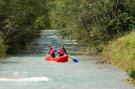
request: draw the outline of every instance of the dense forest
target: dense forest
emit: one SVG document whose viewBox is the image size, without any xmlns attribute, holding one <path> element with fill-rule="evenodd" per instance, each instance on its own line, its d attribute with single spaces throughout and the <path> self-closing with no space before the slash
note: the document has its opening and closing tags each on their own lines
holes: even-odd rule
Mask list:
<svg viewBox="0 0 135 89">
<path fill-rule="evenodd" d="M 22 50 L 27 49 L 27 47 L 34 38 L 38 37 L 39 34 L 41 29 L 44 29 L 49 27 L 49 23 L 47 16 L 48 13 L 46 12 L 48 11 L 46 7 L 46 3 L 48 3 L 44 0 L 0 0 L 0 56 L 4 56 L 6 54 L 11 54 L 16 53 Z"/>
<path fill-rule="evenodd" d="M 135 5 L 135 1 L 133 0 L 89 0 L 53 0 L 51 3 L 50 14 L 51 18 L 50 16 L 51 23 L 53 28 L 58 29 L 62 36 L 65 37 L 70 37 L 70 39 L 75 39 L 79 42 L 82 43 L 86 43 L 90 46 L 98 46 L 106 44 L 109 41 L 124 35 L 125 34 L 130 32 L 133 30 L 135 23 L 135 17 L 134 19 L 135 13 L 134 14 Z"/>
<path fill-rule="evenodd" d="M 38 37 L 40 33 L 40 30 L 47 29 L 56 29 L 61 34 L 63 38 L 73 39 L 77 40 L 80 44 L 86 44 L 91 47 L 95 47 L 98 53 L 104 51 L 104 47 L 114 40 L 127 35 L 133 32 L 135 27 L 135 0 L 0 0 L 0 56 L 4 56 L 8 54 L 16 53 L 22 50 L 27 49 L 28 45 L 32 42 L 32 40 Z M 133 69 L 131 73 L 133 72 L 133 77 L 135 77 L 134 69 L 132 68 Z M 102 50 L 97 50 L 100 49 Z"/>
<path fill-rule="evenodd" d="M 1 52 L 4 56 L 3 52 L 11 53 L 15 53 L 26 48 L 27 48 L 27 44 L 29 44 L 33 39 L 37 37 L 40 32 L 40 30 L 50 28 L 57 29 L 61 35 L 65 38 L 74 39 L 78 41 L 80 43 L 90 45 L 88 46 L 100 47 L 100 45 L 104 45 L 110 41 L 117 38 L 122 36 L 132 31 L 134 27 L 135 23 L 135 17 L 134 19 L 135 14 L 134 11 L 135 7 L 134 0 L 11 0 L 0 0 L 0 34 Z"/>
</svg>

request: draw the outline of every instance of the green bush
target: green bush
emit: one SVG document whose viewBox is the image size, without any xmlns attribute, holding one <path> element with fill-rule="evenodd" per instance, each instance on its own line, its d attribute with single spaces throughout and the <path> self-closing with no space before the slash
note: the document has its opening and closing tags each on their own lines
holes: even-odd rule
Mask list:
<svg viewBox="0 0 135 89">
<path fill-rule="evenodd" d="M 2 57 L 6 55 L 6 47 L 2 39 L 0 37 L 0 57 Z"/>
<path fill-rule="evenodd" d="M 135 78 L 135 70 L 133 69 L 129 69 L 128 72 L 129 77 L 133 78 L 134 80 Z"/>
<path fill-rule="evenodd" d="M 35 30 L 31 28 L 22 28 L 24 29 L 16 30 L 15 30 L 7 35 L 5 39 L 6 39 L 6 44 L 8 45 L 7 52 L 9 54 L 20 52 L 21 50 L 25 50 L 30 43 L 36 38 L 39 36 L 40 31 L 39 30 Z"/>
<path fill-rule="evenodd" d="M 110 21 L 106 30 L 107 34 L 108 36 L 109 34 L 109 39 L 116 38 L 128 32 L 131 32 L 135 25 L 134 19 L 135 20 L 133 16 L 131 16 L 127 13 L 120 13 L 119 15 Z"/>
</svg>

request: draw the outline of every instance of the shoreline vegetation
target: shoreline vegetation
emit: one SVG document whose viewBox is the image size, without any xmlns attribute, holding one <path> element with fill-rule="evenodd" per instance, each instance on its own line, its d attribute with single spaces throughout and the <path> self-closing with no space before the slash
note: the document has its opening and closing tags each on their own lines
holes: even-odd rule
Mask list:
<svg viewBox="0 0 135 89">
<path fill-rule="evenodd" d="M 135 32 L 135 0 L 0 0 L 0 57 L 11 54 L 14 54 L 26 49 L 28 49 L 28 45 L 36 38 L 39 37 L 40 30 L 45 29 L 57 29 L 57 30 L 63 38 L 67 38 L 71 40 L 74 39 L 80 44 L 87 44 L 88 48 L 82 47 L 80 50 L 88 52 L 86 54 L 92 53 L 96 54 L 99 53 L 104 56 L 103 62 L 108 62 L 116 65 L 125 70 L 132 79 L 135 80 L 135 56 L 134 58 L 135 53 L 135 49 L 134 45 L 135 43 L 134 38 Z"/>
<path fill-rule="evenodd" d="M 38 37 L 39 37 L 40 31 L 40 30 L 45 29 L 46 29 L 49 27 L 49 23 L 48 14 L 46 3 L 48 1 L 44 0 L 0 0 L 0 57 L 3 57 L 7 55 L 15 54 L 24 50 L 30 49 L 29 48 L 29 46 L 32 41 Z"/>
<path fill-rule="evenodd" d="M 104 62 L 111 63 L 119 67 L 119 68 L 124 69 L 127 73 L 129 77 L 127 80 L 129 81 L 133 81 L 135 84 L 135 32 L 133 32 L 127 35 L 117 39 L 117 40 L 112 41 L 105 49 L 103 53 L 104 58 Z"/>
</svg>

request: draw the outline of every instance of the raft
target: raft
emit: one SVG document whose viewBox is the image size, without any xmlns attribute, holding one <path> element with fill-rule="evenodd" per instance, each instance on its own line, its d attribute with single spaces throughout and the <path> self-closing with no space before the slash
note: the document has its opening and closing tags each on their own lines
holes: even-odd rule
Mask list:
<svg viewBox="0 0 135 89">
<path fill-rule="evenodd" d="M 66 55 L 64 55 L 60 57 L 56 57 L 54 58 L 49 55 L 46 55 L 45 58 L 47 61 L 51 61 L 60 62 L 67 62 L 68 60 L 68 55 L 64 54 Z"/>
</svg>

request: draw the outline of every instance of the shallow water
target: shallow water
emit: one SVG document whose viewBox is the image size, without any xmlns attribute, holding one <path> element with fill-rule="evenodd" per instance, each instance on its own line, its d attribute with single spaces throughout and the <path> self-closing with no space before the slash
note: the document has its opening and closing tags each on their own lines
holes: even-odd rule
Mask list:
<svg viewBox="0 0 135 89">
<path fill-rule="evenodd" d="M 77 63 L 72 62 L 72 60 L 70 60 L 66 63 L 62 63 L 50 62 L 44 60 L 44 55 L 46 52 L 48 43 L 49 44 L 53 44 L 56 49 L 58 49 L 59 45 L 62 43 L 64 43 L 69 52 L 72 51 L 73 44 L 76 44 L 75 41 L 66 40 L 62 40 L 59 36 L 58 38 L 56 31 L 43 31 L 40 38 L 39 38 L 33 42 L 33 46 L 34 46 L 33 50 L 29 52 L 24 52 L 23 54 L 19 54 L 15 56 L 6 59 L 1 61 L 0 64 L 0 89 L 135 89 L 135 86 L 129 83 L 125 80 L 126 78 L 126 74 L 125 72 L 118 69 L 112 65 L 104 64 L 100 64 L 96 62 L 98 59 L 97 57 L 80 55 L 75 55 L 71 54 L 73 58 L 75 58 L 79 59 L 79 62 Z"/>
</svg>

